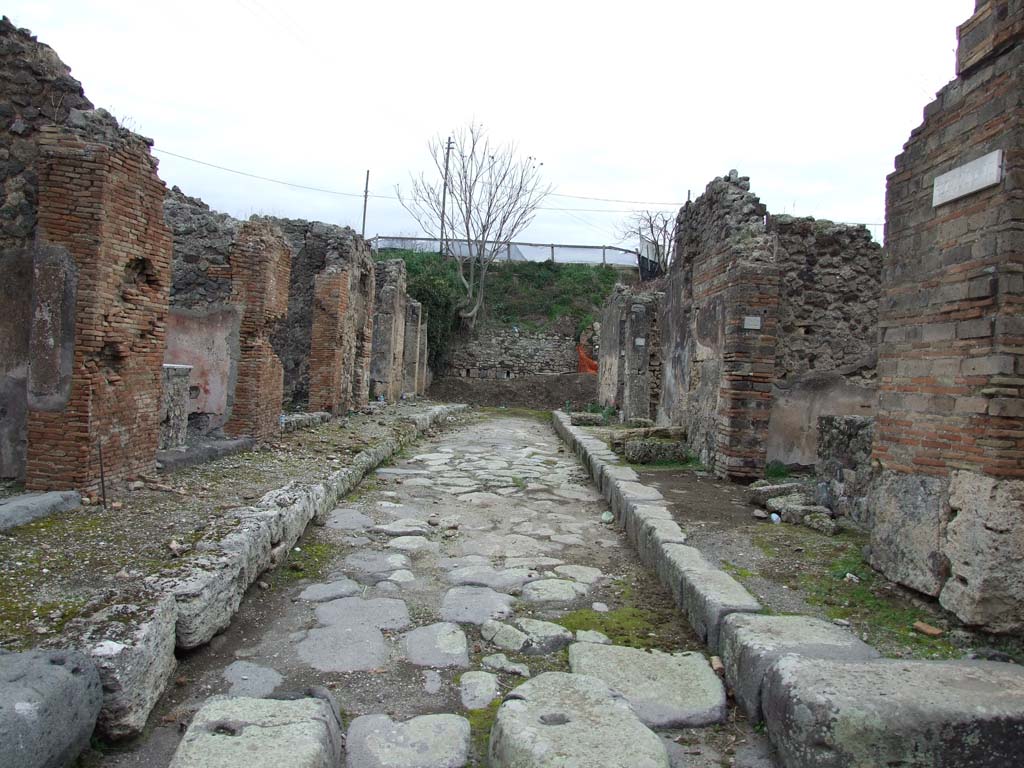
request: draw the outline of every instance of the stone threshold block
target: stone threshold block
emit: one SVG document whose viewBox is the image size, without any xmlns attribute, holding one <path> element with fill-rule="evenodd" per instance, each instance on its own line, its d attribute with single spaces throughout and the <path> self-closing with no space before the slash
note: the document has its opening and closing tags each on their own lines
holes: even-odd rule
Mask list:
<svg viewBox="0 0 1024 768">
<path fill-rule="evenodd" d="M 423 715 L 399 723 L 383 713 L 356 717 L 349 726 L 346 742 L 346 768 L 462 768 L 467 765 L 470 745 L 470 723 L 464 717 L 448 714 Z"/>
<path fill-rule="evenodd" d="M 943 662 L 888 660 L 845 662 L 788 655 L 780 659 L 768 671 L 762 693 L 762 705 L 769 735 L 786 768 L 876 768 L 880 766 L 945 766 L 963 768 L 1005 768 L 1020 764 L 1024 749 L 1024 668 L 1007 663 L 962 661 Z"/>
<path fill-rule="evenodd" d="M 865 661 L 880 658 L 880 653 L 845 629 L 817 618 L 798 616 L 770 616 L 754 614 L 734 613 L 727 616 L 722 624 L 720 647 L 727 683 L 732 690 L 736 701 L 753 724 L 762 721 L 761 695 L 764 678 L 770 666 L 786 654 L 796 654 L 804 657 L 851 661 Z"/>
<path fill-rule="evenodd" d="M 569 647 L 569 662 L 572 672 L 598 678 L 623 695 L 639 718 L 648 726 L 654 728 L 676 728 L 697 727 L 724 722 L 726 718 L 726 695 L 724 686 L 703 655 L 696 653 L 670 654 L 655 650 L 649 651 L 625 647 L 590 643 L 575 643 Z"/>
<path fill-rule="evenodd" d="M 588 768 L 599 766 L 610 768 L 670 768 L 666 749 L 658 736 L 641 722 L 625 699 L 602 681 L 592 676 L 549 671 L 511 690 L 499 709 L 489 738 L 489 764 L 491 768 Z"/>
<path fill-rule="evenodd" d="M 244 765 L 248 768 L 336 768 L 341 762 L 341 728 L 338 715 L 331 701 L 318 698 L 284 700 L 215 696 L 208 700 L 196 714 L 176 751 L 169 768 L 210 768 L 214 766 Z"/>
</svg>

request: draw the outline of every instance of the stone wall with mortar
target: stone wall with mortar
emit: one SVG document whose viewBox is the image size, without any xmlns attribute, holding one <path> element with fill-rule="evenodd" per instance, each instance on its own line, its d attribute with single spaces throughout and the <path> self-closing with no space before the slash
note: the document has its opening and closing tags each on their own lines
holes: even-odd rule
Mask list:
<svg viewBox="0 0 1024 768">
<path fill-rule="evenodd" d="M 0 477 L 24 479 L 27 445 L 29 341 L 32 288 L 33 254 L 38 209 L 40 152 L 39 133 L 44 126 L 65 124 L 72 110 L 90 110 L 93 106 L 85 96 L 80 83 L 71 76 L 70 70 L 50 47 L 40 42 L 26 30 L 17 28 L 4 16 L 0 22 L 0 304 L 4 309 L 0 321 Z"/>
<path fill-rule="evenodd" d="M 375 400 L 382 398 L 392 402 L 401 398 L 404 376 L 404 352 L 406 309 L 408 298 L 406 291 L 406 267 L 404 261 L 395 259 L 375 263 L 376 288 L 373 321 L 372 352 L 370 368 L 370 397 Z"/>
<path fill-rule="evenodd" d="M 403 392 L 413 396 L 419 393 L 421 334 L 426 332 L 421 323 L 423 311 L 420 302 L 410 299 L 407 301 L 405 324 L 403 358 Z"/>
<path fill-rule="evenodd" d="M 880 311 L 881 340 L 879 354 L 880 397 L 873 456 L 878 475 L 871 492 L 873 518 L 870 562 L 892 579 L 934 597 L 965 622 L 1003 633 L 1024 630 L 1024 365 L 1024 62 L 1024 1 L 978 2 L 975 15 L 958 29 L 957 77 L 924 110 L 924 123 L 913 131 L 887 183 L 886 250 Z M 994 177 L 936 205 L 933 195 L 939 176 L 952 172 L 963 183 L 972 179 L 964 164 L 1003 152 Z"/>
<path fill-rule="evenodd" d="M 162 372 L 162 400 L 160 418 L 161 428 L 159 446 L 160 450 L 172 449 L 185 445 L 187 436 L 190 381 L 191 366 L 164 364 Z"/>
<path fill-rule="evenodd" d="M 721 476 L 744 480 L 760 477 L 769 461 L 801 465 L 814 465 L 819 415 L 871 414 L 875 405 L 875 344 L 880 251 L 865 228 L 806 218 L 772 217 L 749 188 L 749 180 L 732 172 L 711 182 L 701 197 L 683 207 L 677 221 L 677 256 L 672 266 L 660 324 L 664 362 L 658 421 L 688 426 L 690 449 Z"/>
<path fill-rule="evenodd" d="M 527 376 L 573 373 L 579 368 L 575 336 L 560 333 L 501 327 L 487 327 L 474 330 L 469 337 L 455 344 L 449 358 L 447 376 L 462 378 L 511 379 Z"/>
<path fill-rule="evenodd" d="M 662 354 L 659 321 L 664 293 L 643 290 L 640 286 L 626 287 L 619 284 L 602 310 L 600 329 L 600 345 L 598 355 L 598 400 L 601 405 L 620 409 L 624 419 L 655 419 L 661 394 L 662 366 Z"/>
<path fill-rule="evenodd" d="M 868 531 L 871 526 L 871 509 L 867 502 L 867 496 L 872 478 L 871 452 L 874 435 L 874 418 L 861 416 L 824 416 L 819 418 L 815 490 L 816 502 L 831 509 L 836 515 L 846 516 Z"/>
<path fill-rule="evenodd" d="M 351 229 L 314 221 L 274 218 L 269 220 L 281 228 L 294 253 L 291 268 L 287 318 L 273 335 L 273 345 L 284 366 L 284 402 L 287 409 L 340 411 L 365 404 L 369 396 L 375 292 L 375 269 L 369 244 Z M 318 341 L 314 351 L 314 333 Z"/>
</svg>

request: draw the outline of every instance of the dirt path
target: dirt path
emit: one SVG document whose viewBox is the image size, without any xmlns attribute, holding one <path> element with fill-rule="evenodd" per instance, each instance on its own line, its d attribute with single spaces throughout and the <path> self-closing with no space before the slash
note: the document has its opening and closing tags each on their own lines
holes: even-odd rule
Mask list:
<svg viewBox="0 0 1024 768">
<path fill-rule="evenodd" d="M 336 697 L 346 725 L 360 715 L 385 714 L 397 721 L 432 713 L 453 713 L 467 718 L 471 726 L 471 765 L 484 765 L 487 740 L 499 696 L 522 681 L 524 672 L 568 671 L 567 643 L 575 631 L 600 631 L 616 645 L 677 651 L 703 651 L 667 594 L 639 563 L 622 536 L 601 520 L 607 507 L 547 423 L 524 417 L 477 417 L 412 449 L 407 457 L 377 471 L 376 479 L 332 513 L 325 528 L 310 528 L 293 553 L 289 564 L 266 576 L 248 595 L 233 626 L 203 649 L 181 660 L 177 682 L 151 718 L 150 731 L 134 744 L 94 756 L 94 764 L 109 766 L 165 766 L 193 713 L 213 694 L 268 696 L 324 685 Z M 763 741 L 730 708 L 726 723 L 660 733 L 676 766 L 769 766 Z M 527 642 L 504 629 L 501 637 L 490 637 L 497 625 L 486 620 L 498 618 L 507 629 L 515 625 Z M 523 618 L 557 623 L 571 631 L 525 622 Z"/>
</svg>

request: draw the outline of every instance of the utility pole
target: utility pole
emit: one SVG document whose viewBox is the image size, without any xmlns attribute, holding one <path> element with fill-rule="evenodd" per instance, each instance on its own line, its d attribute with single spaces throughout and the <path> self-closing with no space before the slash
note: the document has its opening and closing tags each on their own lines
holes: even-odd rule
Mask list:
<svg viewBox="0 0 1024 768">
<path fill-rule="evenodd" d="M 364 191 L 364 202 L 362 220 L 362 227 L 361 234 L 365 239 L 365 233 L 368 195 L 368 185 L 370 173 L 369 168 L 366 173 L 366 177 Z"/>
<path fill-rule="evenodd" d="M 452 146 L 452 138 L 448 137 L 446 144 L 444 170 L 444 174 L 442 198 L 442 204 L 440 220 L 440 250 L 442 255 L 445 255 L 445 225 L 446 203 L 449 172 L 449 159 Z"/>
</svg>

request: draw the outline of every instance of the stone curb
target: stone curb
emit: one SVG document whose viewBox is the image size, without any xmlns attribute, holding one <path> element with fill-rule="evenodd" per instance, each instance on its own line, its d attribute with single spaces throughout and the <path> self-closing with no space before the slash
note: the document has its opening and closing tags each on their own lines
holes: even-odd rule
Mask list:
<svg viewBox="0 0 1024 768">
<path fill-rule="evenodd" d="M 38 493 L 25 493 L 6 499 L 0 503 L 0 531 L 4 531 L 47 516 L 59 512 L 71 510 L 81 506 L 81 495 L 76 491 L 53 491 Z"/>
<path fill-rule="evenodd" d="M 1004 765 L 984 756 L 987 746 L 972 748 L 970 744 L 1003 742 L 998 751 L 1001 756 L 1024 752 L 1024 673 L 1015 665 L 992 662 L 982 671 L 989 676 L 987 692 L 963 682 L 973 699 L 962 707 L 937 690 L 926 690 L 929 677 L 946 680 L 954 688 L 962 679 L 984 674 L 963 662 L 923 661 L 902 663 L 880 658 L 875 650 L 839 628 L 808 617 L 773 618 L 761 613 L 762 605 L 730 575 L 709 563 L 697 548 L 685 545 L 686 538 L 656 490 L 642 485 L 633 469 L 623 466 L 604 442 L 571 425 L 567 415 L 556 410 L 551 417 L 556 434 L 574 451 L 611 507 L 617 527 L 623 530 L 644 564 L 654 570 L 698 635 L 714 654 L 722 654 L 727 679 L 753 723 L 764 713 L 770 739 L 782 755 L 786 768 L 817 768 L 849 766 L 864 744 L 873 744 L 869 760 L 855 765 L 910 764 L 921 744 L 927 744 L 935 732 L 955 731 L 963 735 L 962 766 Z M 916 696 L 902 703 L 914 716 L 897 715 L 890 692 L 878 693 L 897 669 L 914 677 Z M 819 671 L 827 665 L 830 675 L 849 676 L 850 684 L 842 695 L 832 696 L 843 704 L 841 712 L 821 691 L 828 687 Z M 859 725 L 841 730 L 832 727 L 839 716 Z M 820 746 L 814 751 L 800 746 L 811 742 Z M 761 631 L 743 632 L 748 625 Z"/>
<path fill-rule="evenodd" d="M 150 596 L 145 605 L 117 606 L 126 609 L 113 616 L 108 609 L 86 619 L 71 621 L 63 634 L 47 645 L 78 647 L 91 656 L 99 669 L 105 695 L 98 723 L 98 733 L 109 740 L 138 736 L 175 670 L 175 648 L 186 650 L 202 646 L 229 625 L 246 591 L 264 570 L 283 559 L 310 522 L 323 524 L 328 514 L 367 474 L 435 424 L 467 409 L 466 405 L 440 405 L 403 420 L 412 424 L 411 432 L 386 439 L 354 456 L 351 465 L 330 475 L 325 482 L 309 485 L 294 482 L 265 494 L 255 505 L 233 510 L 240 522 L 236 529 L 209 550 L 189 563 L 190 569 L 180 576 L 146 578 L 143 588 Z"/>
</svg>

